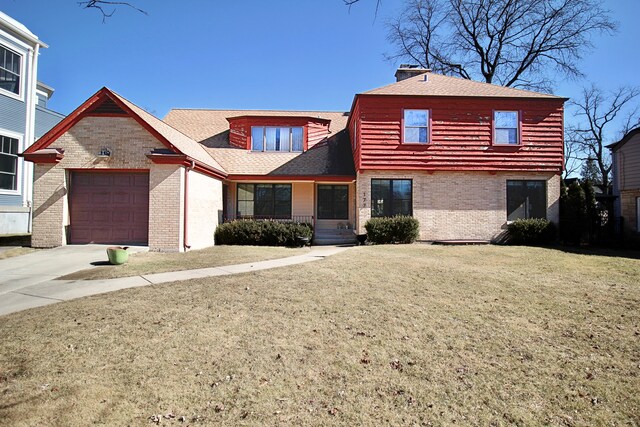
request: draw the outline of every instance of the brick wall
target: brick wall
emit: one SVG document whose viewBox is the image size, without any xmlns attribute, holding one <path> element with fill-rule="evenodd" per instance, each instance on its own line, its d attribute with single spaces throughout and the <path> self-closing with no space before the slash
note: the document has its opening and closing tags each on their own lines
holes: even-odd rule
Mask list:
<svg viewBox="0 0 640 427">
<path fill-rule="evenodd" d="M 149 247 L 151 251 L 172 252 L 180 252 L 184 250 L 183 237 L 184 170 L 183 166 L 169 165 L 153 165 L 150 171 L 149 208 Z"/>
<path fill-rule="evenodd" d="M 67 183 L 65 170 L 55 165 L 45 164 L 47 165 L 35 165 L 34 174 L 33 213 L 32 236 L 32 246 L 38 248 L 45 248 L 54 247 L 66 244 L 66 238 L 64 226 L 65 206 L 67 202 Z"/>
<path fill-rule="evenodd" d="M 559 218 L 559 204 L 560 176 L 554 174 L 526 173 L 450 172 L 441 172 L 427 173 L 366 171 L 358 174 L 356 187 L 357 191 L 356 196 L 358 223 L 358 233 L 365 233 L 364 225 L 371 215 L 371 178 L 413 179 L 413 214 L 420 222 L 420 240 L 478 239 L 489 240 L 498 236 L 506 227 L 507 216 L 506 209 L 506 180 L 511 179 L 542 179 L 547 181 L 547 218 L 557 223 Z"/>
<path fill-rule="evenodd" d="M 51 148 L 65 148 L 65 158 L 58 164 L 35 165 L 34 180 L 34 205 L 32 246 L 37 247 L 52 247 L 66 244 L 65 227 L 70 221 L 68 214 L 68 169 L 91 169 L 100 170 L 115 169 L 150 170 L 150 212 L 159 213 L 156 217 L 150 213 L 149 234 L 149 243 L 153 250 L 179 250 L 181 243 L 181 226 L 180 208 L 177 204 L 180 200 L 182 184 L 179 166 L 154 165 L 145 155 L 154 148 L 165 148 L 162 144 L 131 118 L 105 117 L 85 117 L 51 144 Z M 102 148 L 109 148 L 112 154 L 107 160 L 96 157 Z M 169 219 L 167 212 L 171 212 L 171 218 L 177 219 Z"/>
<path fill-rule="evenodd" d="M 188 242 L 192 249 L 197 249 L 212 246 L 214 243 L 214 233 L 217 226 L 222 220 L 223 209 L 222 198 L 222 181 L 193 171 L 189 171 L 188 186 L 189 190 L 188 197 Z"/>
</svg>

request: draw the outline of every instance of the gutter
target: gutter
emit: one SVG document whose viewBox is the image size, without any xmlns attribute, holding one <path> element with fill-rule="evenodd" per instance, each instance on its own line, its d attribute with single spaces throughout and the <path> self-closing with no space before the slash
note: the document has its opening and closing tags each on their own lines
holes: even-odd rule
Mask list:
<svg viewBox="0 0 640 427">
<path fill-rule="evenodd" d="M 26 121 L 25 144 L 28 144 L 25 150 L 35 142 L 35 105 L 37 85 L 37 78 L 36 74 L 37 70 L 40 44 L 36 42 L 34 48 L 29 50 L 29 78 L 27 84 L 27 89 L 25 94 L 26 108 Z M 27 232 L 31 233 L 32 223 L 32 211 L 33 185 L 33 166 L 23 162 L 23 178 L 23 201 L 29 208 L 29 215 Z"/>
<path fill-rule="evenodd" d="M 190 165 L 185 167 L 184 192 L 184 204 L 183 227 L 183 248 L 185 252 L 191 248 L 188 238 L 188 212 L 189 178 L 189 171 L 194 169 L 195 163 L 192 159 Z"/>
</svg>

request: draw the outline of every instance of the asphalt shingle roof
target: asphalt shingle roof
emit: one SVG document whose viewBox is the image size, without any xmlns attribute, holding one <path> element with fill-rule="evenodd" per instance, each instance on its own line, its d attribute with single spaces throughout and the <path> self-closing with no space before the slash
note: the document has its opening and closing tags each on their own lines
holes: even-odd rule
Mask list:
<svg viewBox="0 0 640 427">
<path fill-rule="evenodd" d="M 463 97 L 496 97 L 519 98 L 566 99 L 553 95 L 520 89 L 512 88 L 460 78 L 442 75 L 430 72 L 427 72 L 416 76 L 378 88 L 361 93 L 364 95 L 387 95 L 432 96 Z"/>
<path fill-rule="evenodd" d="M 143 109 L 132 103 L 125 98 L 112 91 L 110 92 L 115 96 L 174 146 L 182 153 L 192 158 L 197 161 L 201 162 L 222 172 L 226 172 L 224 168 L 199 144 L 191 138 L 167 123 L 157 118 Z"/>
<path fill-rule="evenodd" d="M 355 176 L 349 137 L 345 129 L 349 113 L 341 112 L 248 110 L 213 110 L 191 109 L 173 109 L 163 118 L 165 122 L 200 143 L 222 166 L 227 173 L 242 175 L 282 175 L 311 176 L 317 175 L 340 176 Z M 229 125 L 227 118 L 239 116 L 288 117 L 316 117 L 332 121 L 329 126 L 330 133 L 328 137 L 303 153 L 265 152 L 257 152 L 235 147 L 229 144 Z"/>
</svg>

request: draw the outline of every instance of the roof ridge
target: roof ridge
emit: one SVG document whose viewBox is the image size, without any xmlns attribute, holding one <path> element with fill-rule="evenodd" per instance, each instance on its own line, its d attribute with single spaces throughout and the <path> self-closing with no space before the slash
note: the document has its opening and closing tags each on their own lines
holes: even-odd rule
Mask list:
<svg viewBox="0 0 640 427">
<path fill-rule="evenodd" d="M 275 112 L 290 112 L 313 113 L 349 113 L 349 110 L 297 110 L 275 109 L 226 109 L 206 108 L 202 108 L 181 107 L 177 108 L 172 108 L 168 111 L 176 111 L 180 110 L 189 111 L 215 111 L 219 112 L 228 111 L 243 111 L 248 112 L 252 111 Z"/>
<path fill-rule="evenodd" d="M 380 95 L 385 94 L 380 92 L 397 85 L 405 86 L 408 82 L 423 81 L 425 76 L 431 76 L 436 79 L 451 80 L 464 84 L 470 84 L 476 86 L 482 86 L 486 88 L 492 88 L 492 90 L 499 90 L 508 93 L 512 93 L 514 97 L 524 97 L 568 99 L 557 95 L 526 89 L 503 86 L 498 84 L 479 81 L 471 79 L 467 79 L 460 77 L 441 74 L 428 71 L 428 72 L 413 76 L 406 79 L 391 83 L 356 94 L 359 95 Z M 422 96 L 451 96 L 455 97 L 474 96 L 470 94 L 466 95 L 453 94 L 449 95 L 443 94 L 426 94 Z M 484 94 L 479 96 L 490 97 L 499 95 Z M 414 94 L 419 96 L 422 94 L 416 93 Z M 502 95 L 504 98 L 508 95 Z M 413 94 L 403 94 L 406 95 L 411 95 Z"/>
</svg>

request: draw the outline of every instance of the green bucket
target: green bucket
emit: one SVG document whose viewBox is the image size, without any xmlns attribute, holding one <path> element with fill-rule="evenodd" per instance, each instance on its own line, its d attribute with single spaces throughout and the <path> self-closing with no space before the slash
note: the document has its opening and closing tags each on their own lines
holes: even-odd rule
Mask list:
<svg viewBox="0 0 640 427">
<path fill-rule="evenodd" d="M 126 263 L 128 259 L 128 253 L 126 248 L 120 247 L 110 247 L 106 249 L 109 261 L 113 265 L 120 265 Z"/>
</svg>

